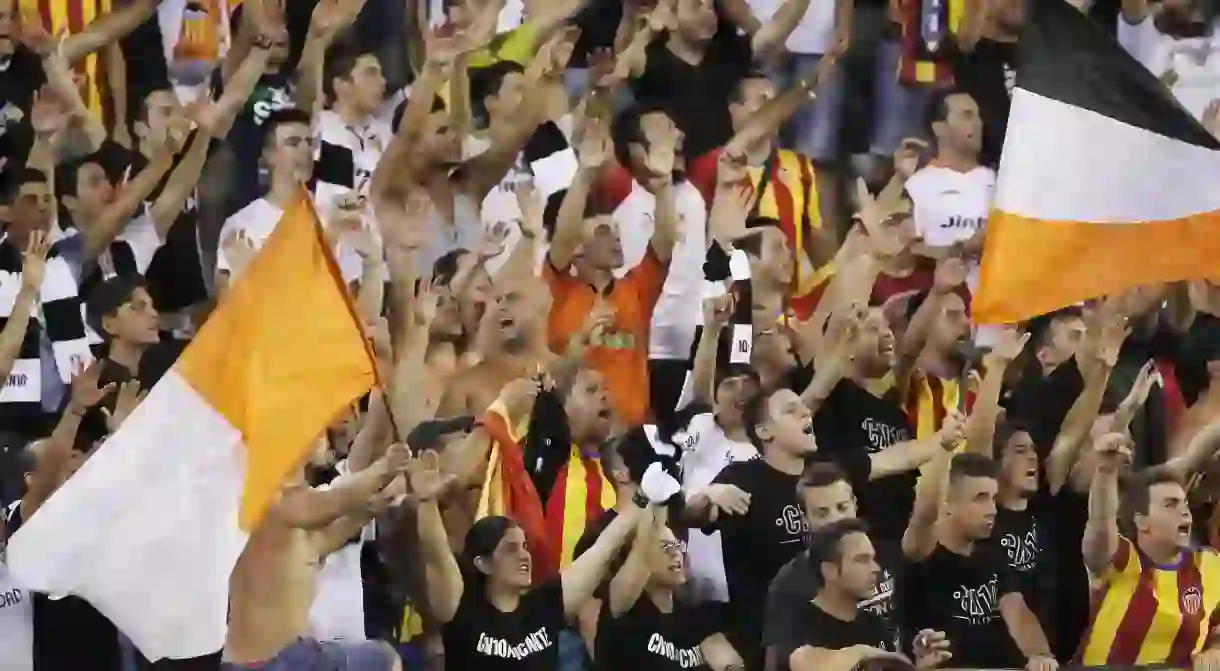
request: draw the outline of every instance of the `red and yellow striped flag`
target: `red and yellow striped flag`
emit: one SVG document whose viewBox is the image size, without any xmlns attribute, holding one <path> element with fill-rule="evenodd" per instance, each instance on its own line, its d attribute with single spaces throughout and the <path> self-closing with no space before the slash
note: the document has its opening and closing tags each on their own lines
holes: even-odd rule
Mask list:
<svg viewBox="0 0 1220 671">
<path fill-rule="evenodd" d="M 536 582 L 552 576 L 558 571 L 558 552 L 548 528 L 539 496 L 525 467 L 522 443 L 528 423 L 528 418 L 520 425 L 512 427 L 505 405 L 498 399 L 486 412 L 482 423 L 491 440 L 489 461 L 475 520 L 491 516 L 504 516 L 513 519 L 524 531 L 532 558 L 533 576 Z"/>
<path fill-rule="evenodd" d="M 69 35 L 80 33 L 94 21 L 114 10 L 112 0 L 18 0 L 19 15 L 26 30 L 31 26 L 40 26 L 47 34 L 55 35 L 64 30 Z M 82 98 L 91 111 L 105 118 L 109 111 L 110 102 L 105 90 L 106 82 L 104 63 L 101 53 L 92 53 L 73 67 L 85 80 Z"/>
<path fill-rule="evenodd" d="M 568 462 L 561 469 L 548 499 L 546 509 L 547 527 L 551 538 L 560 539 L 558 550 L 558 565 L 561 570 L 572 562 L 576 545 L 590 523 L 615 506 L 616 502 L 616 491 L 605 475 L 598 460 L 584 455 L 577 445 L 572 445 Z"/>
</svg>

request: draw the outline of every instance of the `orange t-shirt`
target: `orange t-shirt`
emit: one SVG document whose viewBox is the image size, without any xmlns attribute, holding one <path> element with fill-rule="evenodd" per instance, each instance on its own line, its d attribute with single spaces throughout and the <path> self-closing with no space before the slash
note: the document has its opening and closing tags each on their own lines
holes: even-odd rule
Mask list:
<svg viewBox="0 0 1220 671">
<path fill-rule="evenodd" d="M 647 358 L 649 332 L 652 313 L 661 293 L 668 269 L 649 247 L 640 263 L 608 286 L 602 298 L 610 303 L 616 312 L 613 327 L 586 351 L 585 362 L 604 376 L 611 401 L 620 418 L 629 425 L 638 425 L 646 422 L 649 406 Z M 558 354 L 566 351 L 571 336 L 581 330 L 597 299 L 597 291 L 590 285 L 569 273 L 568 268 L 556 269 L 548 262 L 544 263 L 543 274 L 552 294 L 552 305 L 548 322 L 549 347 Z"/>
</svg>

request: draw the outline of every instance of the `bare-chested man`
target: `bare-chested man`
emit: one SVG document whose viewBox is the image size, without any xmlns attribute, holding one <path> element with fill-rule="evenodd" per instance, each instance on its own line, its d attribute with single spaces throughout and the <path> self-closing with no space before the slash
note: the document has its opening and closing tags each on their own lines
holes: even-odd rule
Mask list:
<svg viewBox="0 0 1220 671">
<path fill-rule="evenodd" d="M 318 571 L 326 555 L 339 548 L 391 502 L 402 489 L 395 487 L 395 480 L 408 461 L 409 451 L 405 444 L 394 444 L 383 457 L 364 470 L 335 480 L 329 489 L 315 489 L 306 485 L 303 471 L 286 487 L 257 530 L 253 533 L 230 578 L 230 618 L 222 668 L 228 671 L 290 671 L 319 668 L 361 671 L 401 671 L 401 664 L 395 651 L 384 642 L 319 642 L 307 637 L 309 611 L 315 596 Z"/>
</svg>

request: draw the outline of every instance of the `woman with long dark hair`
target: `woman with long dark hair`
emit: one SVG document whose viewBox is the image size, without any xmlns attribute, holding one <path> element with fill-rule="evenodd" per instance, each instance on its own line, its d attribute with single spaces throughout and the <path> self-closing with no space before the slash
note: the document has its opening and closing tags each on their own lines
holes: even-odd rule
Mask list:
<svg viewBox="0 0 1220 671">
<path fill-rule="evenodd" d="M 451 551 L 435 498 L 449 480 L 438 471 L 435 453 L 425 453 L 411 468 L 412 494 L 420 501 L 418 514 L 419 538 L 425 563 L 428 602 L 431 613 L 441 624 L 447 668 L 455 669 L 555 671 L 559 661 L 558 634 L 595 592 L 609 564 L 638 524 L 648 502 L 641 496 L 604 530 L 592 547 L 554 577 L 536 586 L 532 582 L 532 561 L 524 531 L 513 520 L 499 515 L 478 520 L 468 531 L 460 557 Z"/>
</svg>

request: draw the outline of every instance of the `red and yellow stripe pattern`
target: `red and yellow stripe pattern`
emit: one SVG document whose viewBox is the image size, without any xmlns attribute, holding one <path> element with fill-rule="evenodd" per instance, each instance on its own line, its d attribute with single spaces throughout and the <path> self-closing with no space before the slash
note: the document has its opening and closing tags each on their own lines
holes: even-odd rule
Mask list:
<svg viewBox="0 0 1220 671">
<path fill-rule="evenodd" d="M 576 545 L 590 523 L 615 506 L 617 497 L 614 488 L 605 475 L 598 460 L 583 454 L 577 446 L 572 445 L 568 463 L 561 469 L 546 506 L 547 525 L 551 538 L 560 539 L 558 565 L 561 570 L 571 563 Z"/>
<path fill-rule="evenodd" d="M 1121 537 L 1119 547 L 1101 581 L 1101 586 L 1095 595 L 1091 622 L 1082 642 L 1078 661 L 1087 666 L 1116 665 L 1164 665 L 1190 669 L 1193 654 L 1203 649 L 1205 641 L 1220 623 L 1220 556 L 1211 548 L 1185 552 L 1176 567 L 1161 568 L 1142 555 L 1132 541 Z"/>
<path fill-rule="evenodd" d="M 505 405 L 498 399 L 485 413 L 483 424 L 491 440 L 491 449 L 485 478 L 475 520 L 491 516 L 504 516 L 513 519 L 525 533 L 532 559 L 533 578 L 538 581 L 554 575 L 558 569 L 558 552 L 552 539 L 539 497 L 524 463 L 524 453 L 522 443 L 528 423 L 528 418 L 521 425 L 512 426 Z"/>
<path fill-rule="evenodd" d="M 18 10 L 23 23 L 30 25 L 39 25 L 51 36 L 65 30 L 69 35 L 80 33 L 95 20 L 114 10 L 113 0 L 18 0 Z M 110 111 L 103 58 L 100 53 L 92 53 L 75 65 L 75 69 L 86 79 L 82 95 L 85 103 L 93 112 L 107 118 Z"/>
<path fill-rule="evenodd" d="M 933 51 L 924 42 L 921 32 L 921 19 L 923 12 L 923 3 L 930 0 L 894 0 L 900 21 L 901 37 L 901 51 L 897 74 L 899 81 L 907 85 L 928 84 L 947 84 L 953 81 L 952 66 L 948 54 L 955 48 L 949 35 L 958 31 L 965 13 L 966 0 L 941 0 L 940 19 L 942 25 L 947 25 L 949 29 L 942 43 Z"/>
</svg>

